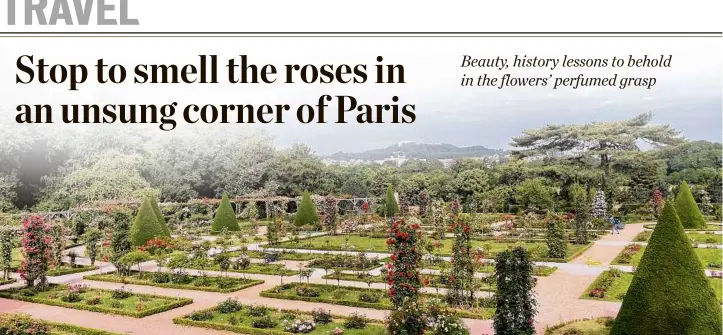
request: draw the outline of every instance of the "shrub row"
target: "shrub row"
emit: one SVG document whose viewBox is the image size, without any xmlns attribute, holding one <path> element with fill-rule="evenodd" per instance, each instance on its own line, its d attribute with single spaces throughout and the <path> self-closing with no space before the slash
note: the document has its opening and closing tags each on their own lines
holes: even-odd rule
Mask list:
<svg viewBox="0 0 723 335">
<path fill-rule="evenodd" d="M 190 285 L 167 283 L 155 283 L 150 281 L 137 279 L 126 277 L 109 277 L 105 275 L 89 275 L 82 278 L 88 280 L 108 282 L 149 286 L 174 289 L 181 289 L 220 293 L 228 293 L 237 291 L 254 286 L 262 284 L 266 281 L 262 280 L 256 280 L 239 278 L 238 281 L 246 281 L 246 283 L 241 284 L 228 288 L 223 289 L 215 287 L 207 287 Z"/>
<path fill-rule="evenodd" d="M 54 300 L 35 297 L 24 296 L 20 294 L 13 294 L 6 292 L 0 292 L 0 297 L 4 298 L 24 301 L 28 302 L 68 308 L 96 312 L 141 318 L 151 315 L 167 311 L 176 308 L 191 304 L 194 300 L 187 298 L 176 298 L 163 296 L 142 294 L 137 296 L 145 296 L 151 298 L 158 298 L 160 299 L 175 300 L 165 305 L 140 311 L 123 310 L 113 309 L 96 305 L 78 304 Z"/>
</svg>

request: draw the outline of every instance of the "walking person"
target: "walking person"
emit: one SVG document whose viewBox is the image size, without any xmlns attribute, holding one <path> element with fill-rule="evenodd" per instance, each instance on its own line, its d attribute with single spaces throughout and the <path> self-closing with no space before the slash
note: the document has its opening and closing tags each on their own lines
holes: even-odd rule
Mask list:
<svg viewBox="0 0 723 335">
<path fill-rule="evenodd" d="M 612 216 L 610 216 L 609 220 L 612 225 L 612 234 L 615 234 L 617 231 L 617 234 L 620 234 L 619 230 L 618 221 L 617 219 Z"/>
</svg>

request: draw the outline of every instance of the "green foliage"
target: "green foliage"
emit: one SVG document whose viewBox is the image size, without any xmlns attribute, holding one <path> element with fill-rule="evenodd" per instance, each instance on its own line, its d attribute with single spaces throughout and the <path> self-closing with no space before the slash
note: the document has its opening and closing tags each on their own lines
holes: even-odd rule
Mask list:
<svg viewBox="0 0 723 335">
<path fill-rule="evenodd" d="M 504 251 L 497 254 L 495 265 L 495 279 L 497 284 L 496 303 L 496 309 L 493 323 L 495 334 L 535 335 L 535 330 L 533 322 L 534 318 L 537 313 L 536 301 L 533 295 L 533 264 L 524 248 L 519 247 L 512 250 Z"/>
<path fill-rule="evenodd" d="M 118 209 L 112 211 L 110 215 L 113 223 L 113 231 L 111 237 L 111 249 L 110 262 L 122 273 L 126 271 L 118 260 L 131 250 L 132 246 L 130 239 L 131 215 L 128 210 Z"/>
<path fill-rule="evenodd" d="M 148 198 L 146 198 L 141 205 L 130 229 L 129 238 L 133 246 L 143 246 L 150 240 L 156 237 L 164 236 L 164 232 L 159 223 Z"/>
<path fill-rule="evenodd" d="M 515 197 L 519 204 L 525 208 L 542 210 L 547 209 L 552 209 L 553 199 L 555 192 L 553 188 L 546 185 L 546 179 L 543 178 L 526 179 L 515 188 Z"/>
<path fill-rule="evenodd" d="M 211 228 L 213 232 L 221 232 L 225 229 L 229 231 L 239 231 L 240 229 L 235 213 L 230 202 L 230 200 L 227 194 L 222 195 L 222 199 L 213 221 Z"/>
<path fill-rule="evenodd" d="M 300 205 L 294 218 L 294 226 L 299 227 L 306 225 L 318 225 L 319 219 L 316 208 L 310 196 L 309 192 L 305 191 L 302 194 Z"/>
<path fill-rule="evenodd" d="M 91 262 L 91 266 L 94 265 L 99 252 L 100 246 L 99 244 L 102 237 L 101 231 L 97 228 L 93 228 L 89 230 L 85 233 L 86 248 L 85 253 L 89 258 Z"/>
<path fill-rule="evenodd" d="M 565 227 L 561 217 L 556 214 L 548 214 L 547 219 L 547 231 L 546 240 L 548 251 L 548 258 L 556 258 L 565 259 L 567 250 L 567 237 L 565 231 Z"/>
<path fill-rule="evenodd" d="M 667 201 L 637 269 L 636 273 L 626 294 L 611 333 L 612 335 L 693 334 L 719 334 L 722 326 L 721 320 L 722 315 L 720 306 L 691 245 L 685 233 L 672 203 Z"/>
<path fill-rule="evenodd" d="M 675 199 L 675 209 L 684 228 L 689 229 L 694 229 L 706 227 L 706 222 L 701 213 L 694 199 L 687 182 L 683 181 L 680 186 Z"/>
<path fill-rule="evenodd" d="M 399 212 L 399 208 L 396 199 L 394 195 L 394 188 L 390 184 L 386 191 L 384 213 L 386 217 L 391 218 L 395 216 Z"/>
<path fill-rule="evenodd" d="M 589 219 L 590 207 L 590 201 L 588 200 L 586 188 L 576 183 L 569 188 L 568 193 L 570 205 L 574 211 L 575 241 L 578 244 L 588 244 L 588 233 L 587 228 Z"/>
</svg>

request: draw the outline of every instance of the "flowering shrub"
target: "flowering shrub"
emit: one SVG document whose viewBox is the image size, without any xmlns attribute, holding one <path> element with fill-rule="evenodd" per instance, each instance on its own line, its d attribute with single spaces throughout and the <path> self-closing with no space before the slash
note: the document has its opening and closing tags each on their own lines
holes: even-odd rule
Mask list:
<svg viewBox="0 0 723 335">
<path fill-rule="evenodd" d="M 276 326 L 277 322 L 269 316 L 267 315 L 259 318 L 257 318 L 252 321 L 252 325 L 254 328 L 258 328 L 263 329 L 272 328 Z"/>
<path fill-rule="evenodd" d="M 333 318 L 330 312 L 325 310 L 321 308 L 312 311 L 312 315 L 313 319 L 316 323 L 324 324 L 331 323 L 333 319 Z"/>
<path fill-rule="evenodd" d="M 224 314 L 236 312 L 241 310 L 242 309 L 242 305 L 240 304 L 238 300 L 229 298 L 217 304 L 217 309 L 220 313 L 224 313 Z"/>
<path fill-rule="evenodd" d="M 589 296 L 591 297 L 598 298 L 604 298 L 605 296 L 606 290 L 604 289 L 595 288 L 597 289 L 593 289 L 589 292 Z"/>
<path fill-rule="evenodd" d="M 296 287 L 296 293 L 298 296 L 307 297 L 318 297 L 319 295 L 319 291 L 310 286 L 304 285 L 300 285 Z"/>
<path fill-rule="evenodd" d="M 252 305 L 248 307 L 247 314 L 251 316 L 255 316 L 257 317 L 266 315 L 266 314 L 268 310 L 264 305 Z"/>
<path fill-rule="evenodd" d="M 332 332 L 333 335 L 342 335 L 344 332 L 344 330 L 340 328 L 336 327 L 335 328 Z"/>
<path fill-rule="evenodd" d="M 51 258 L 51 244 L 52 240 L 49 234 L 50 229 L 40 216 L 33 216 L 23 221 L 23 231 L 22 242 L 24 259 L 21 264 L 21 276 L 26 282 L 27 287 L 31 288 L 35 286 L 37 280 L 40 280 L 40 286 L 45 286 L 46 282 L 46 276 Z"/>
<path fill-rule="evenodd" d="M 366 326 L 368 321 L 366 318 L 366 316 L 355 312 L 350 315 L 350 317 L 345 320 L 344 327 L 348 329 L 364 329 Z"/>
<path fill-rule="evenodd" d="M 351 233 L 356 232 L 359 228 L 361 224 L 359 218 L 355 217 L 351 218 L 349 218 L 342 221 L 340 228 L 342 233 Z"/>
<path fill-rule="evenodd" d="M 628 244 L 623 250 L 620 255 L 618 259 L 618 262 L 622 264 L 628 264 L 632 261 L 632 257 L 641 249 L 641 246 L 637 244 Z"/>
<path fill-rule="evenodd" d="M 418 224 L 408 224 L 402 219 L 393 222 L 390 232 L 390 237 L 386 243 L 391 247 L 392 253 L 391 258 L 392 262 L 388 266 L 387 280 L 390 287 L 388 292 L 390 299 L 396 308 L 400 307 L 406 298 L 417 299 L 420 286 L 419 271 L 419 264 L 422 257 L 421 246 L 417 246 L 419 239 L 421 239 L 422 232 Z"/>
<path fill-rule="evenodd" d="M 466 327 L 463 322 L 454 312 L 442 307 L 438 305 L 432 305 L 427 308 L 427 324 L 426 326 L 428 331 L 435 335 L 470 335 L 469 331 Z"/>
<path fill-rule="evenodd" d="M 308 320 L 296 320 L 292 322 L 285 321 L 284 322 L 284 330 L 288 332 L 295 333 L 310 333 L 316 329 L 316 325 L 314 321 Z"/>
<path fill-rule="evenodd" d="M 172 252 L 173 248 L 170 243 L 165 240 L 154 237 L 147 241 L 145 245 L 138 248 L 141 251 L 145 251 L 149 253 L 149 254 L 153 256 L 161 254 L 167 254 Z"/>
<path fill-rule="evenodd" d="M 112 298 L 120 300 L 128 298 L 132 295 L 132 293 L 128 291 L 126 291 L 121 288 L 122 289 L 115 289 L 112 294 Z"/>
<path fill-rule="evenodd" d="M 408 299 L 404 301 L 403 305 L 396 310 L 392 311 L 386 319 L 387 328 L 389 335 L 424 335 L 426 326 L 424 309 L 417 300 Z"/>
<path fill-rule="evenodd" d="M 0 334 L 13 335 L 23 335 L 27 334 L 40 335 L 51 335 L 51 329 L 50 325 L 42 321 L 33 319 L 29 316 L 24 314 L 0 314 Z"/>
<path fill-rule="evenodd" d="M 86 301 L 86 304 L 91 305 L 99 305 L 101 302 L 101 298 L 100 296 L 96 296 L 92 298 L 91 298 Z"/>
</svg>

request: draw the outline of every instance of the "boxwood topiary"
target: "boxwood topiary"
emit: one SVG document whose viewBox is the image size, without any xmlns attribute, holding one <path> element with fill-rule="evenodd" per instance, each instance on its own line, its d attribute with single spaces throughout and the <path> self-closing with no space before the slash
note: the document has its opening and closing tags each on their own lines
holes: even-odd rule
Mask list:
<svg viewBox="0 0 723 335">
<path fill-rule="evenodd" d="M 667 201 L 627 293 L 610 334 L 615 335 L 680 334 L 714 335 L 719 334 L 722 326 L 722 311 L 713 291 L 708 282 L 703 269 L 685 233 L 672 203 Z"/>
<path fill-rule="evenodd" d="M 165 235 L 154 213 L 149 199 L 146 198 L 142 204 L 134 220 L 130 230 L 130 241 L 135 246 L 142 246 L 146 244 L 146 242 L 156 237 L 163 236 Z"/>
<path fill-rule="evenodd" d="M 703 228 L 706 226 L 706 222 L 694 200 L 693 196 L 687 182 L 683 181 L 680 186 L 675 199 L 675 209 L 682 225 L 686 229 L 692 229 Z"/>
<path fill-rule="evenodd" d="M 221 232 L 225 228 L 229 231 L 239 231 L 240 229 L 233 209 L 230 202 L 228 195 L 224 194 L 219 207 L 213 220 L 212 227 L 212 231 L 217 232 Z"/>
</svg>

